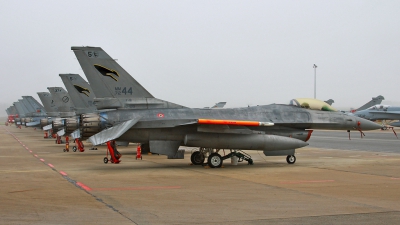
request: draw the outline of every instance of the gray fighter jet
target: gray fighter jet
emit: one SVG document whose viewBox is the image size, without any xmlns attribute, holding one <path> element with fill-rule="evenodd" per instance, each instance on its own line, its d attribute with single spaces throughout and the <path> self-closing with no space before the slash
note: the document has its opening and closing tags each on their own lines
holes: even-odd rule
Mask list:
<svg viewBox="0 0 400 225">
<path fill-rule="evenodd" d="M 93 100 L 95 96 L 93 91 L 89 84 L 78 74 L 59 74 L 67 90 L 74 105 L 75 114 L 78 115 L 85 113 L 92 113 L 98 110 L 93 104 Z"/>
<path fill-rule="evenodd" d="M 23 99 L 19 99 L 18 102 L 15 102 L 13 103 L 17 110 L 20 116 L 21 117 L 16 120 L 16 125 L 26 125 L 26 121 L 31 122 L 31 120 L 32 116 L 36 116 L 35 111 L 35 109 L 28 103 L 26 98 L 23 97 Z"/>
<path fill-rule="evenodd" d="M 354 112 L 354 115 L 363 118 L 373 121 L 380 120 L 400 120 L 400 107 L 396 106 L 382 105 L 376 105 L 367 109 L 359 111 Z M 394 122 L 389 124 L 392 126 L 400 126 L 400 122 Z"/>
<path fill-rule="evenodd" d="M 25 113 L 29 113 L 27 111 L 20 101 L 16 101 L 18 102 L 14 102 L 13 105 L 16 108 L 17 112 L 17 113 L 19 116 L 20 117 L 15 119 L 15 124 L 16 126 L 23 125 L 25 124 L 21 124 L 26 122 L 22 122 L 22 117 L 25 121 Z"/>
<path fill-rule="evenodd" d="M 40 123 L 43 130 L 49 130 L 53 127 L 51 125 L 52 123 L 52 119 L 58 117 L 59 117 L 59 115 L 58 108 L 54 102 L 50 93 L 48 92 L 37 92 L 38 95 L 46 111 L 47 117 L 40 120 Z"/>
<path fill-rule="evenodd" d="M 15 123 L 15 120 L 20 118 L 17 117 L 19 117 L 18 112 L 14 105 L 13 105 L 9 107 L 8 107 L 6 111 L 8 116 L 7 122 L 6 125 L 10 124 Z"/>
<path fill-rule="evenodd" d="M 58 107 L 59 117 L 55 118 L 53 118 L 52 122 L 52 126 L 53 130 L 57 132 L 62 130 L 64 126 L 65 122 L 65 118 L 69 117 L 73 117 L 76 115 L 75 112 L 75 108 L 71 99 L 68 93 L 64 88 L 60 87 L 48 87 L 48 89 L 54 101 L 54 104 Z M 58 134 L 61 136 L 63 135 Z"/>
<path fill-rule="evenodd" d="M 59 116 L 59 113 L 58 108 L 54 102 L 50 93 L 48 92 L 37 92 L 38 95 L 46 111 L 47 116 L 50 117 L 55 117 Z"/>
<path fill-rule="evenodd" d="M 83 149 L 81 148 L 83 145 L 80 138 L 80 132 L 79 127 L 67 126 L 66 125 L 70 123 L 77 124 L 73 122 L 79 119 L 79 115 L 90 113 L 95 113 L 99 110 L 95 107 L 93 103 L 95 96 L 93 91 L 89 83 L 84 80 L 80 75 L 76 74 L 59 74 L 63 82 L 74 105 L 74 109 L 75 111 L 76 117 L 70 118 L 65 119 L 65 127 L 64 125 L 66 135 L 70 134 L 75 139 L 75 143 L 79 142 L 78 146 L 81 152 Z M 127 146 L 130 142 L 121 142 L 117 142 L 118 146 Z M 76 150 L 75 146 L 73 150 Z"/>
<path fill-rule="evenodd" d="M 7 120 L 6 125 L 10 124 L 15 123 L 15 119 L 18 118 L 18 113 L 15 107 L 15 105 L 14 107 L 13 105 L 6 109 L 6 111 L 8 116 Z"/>
<path fill-rule="evenodd" d="M 324 102 L 315 100 L 304 101 L 304 99 L 293 101 L 294 105 L 283 105 L 277 104 L 239 108 L 221 109 L 217 110 L 200 108 L 201 109 L 189 108 L 155 98 L 107 54 L 100 47 L 71 47 L 79 62 L 96 95 L 94 102 L 98 108 L 114 108 L 118 110 L 99 113 L 83 114 L 80 121 L 76 121 L 82 129 L 82 135 L 88 138 L 95 145 L 111 141 L 118 140 L 142 143 L 142 149 L 171 157 L 176 157 L 179 146 L 199 147 L 199 151 L 192 152 L 191 158 L 192 164 L 202 164 L 207 157 L 207 162 L 210 167 L 220 167 L 224 159 L 228 157 L 219 155 L 219 149 L 231 149 L 233 155 L 241 157 L 237 150 L 243 149 L 250 150 L 262 150 L 266 156 L 285 155 L 289 165 L 295 162 L 295 149 L 307 146 L 306 142 L 310 137 L 313 129 L 350 130 L 365 130 L 380 129 L 380 125 L 364 119 L 348 115 L 335 111 L 323 111 L 334 109 Z M 122 107 L 130 109 L 117 109 Z"/>
<path fill-rule="evenodd" d="M 25 126 L 30 127 L 39 127 L 40 125 L 40 120 L 46 117 L 46 111 L 44 107 L 35 99 L 31 96 L 22 96 L 22 97 L 24 101 L 23 101 L 29 110 L 30 112 L 25 119 Z"/>
</svg>

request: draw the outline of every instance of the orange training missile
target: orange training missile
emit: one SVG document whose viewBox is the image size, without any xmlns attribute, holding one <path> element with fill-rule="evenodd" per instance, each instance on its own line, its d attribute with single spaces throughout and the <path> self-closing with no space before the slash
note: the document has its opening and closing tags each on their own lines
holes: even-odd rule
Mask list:
<svg viewBox="0 0 400 225">
<path fill-rule="evenodd" d="M 231 120 L 223 120 L 205 119 L 198 119 L 198 123 L 200 124 L 204 124 L 223 125 L 227 125 L 246 126 L 273 126 L 274 124 L 275 123 L 268 122 L 250 121 Z"/>
</svg>

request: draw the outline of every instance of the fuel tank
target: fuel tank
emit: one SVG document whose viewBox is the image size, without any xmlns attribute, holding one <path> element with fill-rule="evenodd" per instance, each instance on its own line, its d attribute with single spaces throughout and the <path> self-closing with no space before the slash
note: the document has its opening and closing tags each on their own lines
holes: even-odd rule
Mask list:
<svg viewBox="0 0 400 225">
<path fill-rule="evenodd" d="M 192 134 L 187 134 L 184 139 L 184 143 L 186 146 L 197 147 L 203 147 L 221 149 L 233 149 L 256 150 L 284 150 L 300 148 L 309 145 L 305 142 L 294 138 L 278 136 L 274 135 L 256 134 L 228 134 L 206 133 L 196 133 Z"/>
</svg>

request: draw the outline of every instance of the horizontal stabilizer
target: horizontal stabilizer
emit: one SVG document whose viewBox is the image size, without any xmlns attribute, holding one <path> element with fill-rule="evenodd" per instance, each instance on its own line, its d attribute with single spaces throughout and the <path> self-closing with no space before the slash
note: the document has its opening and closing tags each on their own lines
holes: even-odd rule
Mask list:
<svg viewBox="0 0 400 225">
<path fill-rule="evenodd" d="M 92 136 L 88 139 L 93 145 L 98 145 L 106 142 L 112 140 L 119 138 L 122 135 L 140 120 L 140 118 L 134 118 L 136 119 L 129 120 L 127 121 L 112 127 L 104 130 Z"/>
<path fill-rule="evenodd" d="M 61 131 L 60 129 L 57 133 L 58 136 L 64 136 L 65 135 L 65 131 L 63 128 Z"/>
<path fill-rule="evenodd" d="M 75 131 L 71 133 L 71 136 L 73 139 L 80 138 L 80 129 L 76 129 Z"/>
<path fill-rule="evenodd" d="M 40 121 L 36 121 L 27 123 L 26 122 L 26 126 L 29 127 L 36 126 L 40 124 Z"/>
<path fill-rule="evenodd" d="M 47 131 L 45 130 L 48 130 L 52 129 L 52 124 L 50 124 L 45 126 L 44 125 L 43 130 Z"/>
</svg>

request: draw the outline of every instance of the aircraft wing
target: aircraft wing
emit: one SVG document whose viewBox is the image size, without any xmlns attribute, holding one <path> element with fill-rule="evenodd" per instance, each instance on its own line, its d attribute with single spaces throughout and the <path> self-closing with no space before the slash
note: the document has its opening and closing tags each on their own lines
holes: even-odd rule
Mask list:
<svg viewBox="0 0 400 225">
<path fill-rule="evenodd" d="M 104 130 L 92 136 L 88 139 L 93 145 L 98 145 L 106 142 L 112 140 L 119 138 L 122 135 L 133 126 L 141 119 L 139 118 L 134 118 L 134 119 L 126 121 L 120 124 L 114 126 L 110 128 Z"/>
<path fill-rule="evenodd" d="M 48 130 L 52 129 L 52 124 L 50 124 L 45 126 L 44 125 L 43 130 L 47 131 L 45 130 Z"/>
</svg>

